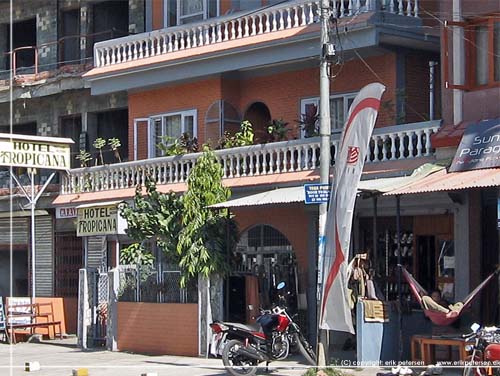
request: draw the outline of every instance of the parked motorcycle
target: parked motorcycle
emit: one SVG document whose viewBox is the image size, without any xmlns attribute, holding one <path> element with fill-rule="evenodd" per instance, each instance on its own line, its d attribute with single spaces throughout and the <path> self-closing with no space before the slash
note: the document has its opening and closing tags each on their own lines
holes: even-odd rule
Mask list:
<svg viewBox="0 0 500 376">
<path fill-rule="evenodd" d="M 288 313 L 283 302 L 283 296 L 280 296 L 280 303 L 271 310 L 261 310 L 261 314 L 257 319 L 257 325 L 246 325 L 237 323 L 217 322 L 210 324 L 213 331 L 212 346 L 212 354 L 221 355 L 223 363 L 228 373 L 235 376 L 246 375 L 254 375 L 259 364 L 265 362 L 267 366 L 271 361 L 282 360 L 289 356 L 292 348 L 296 347 L 305 358 L 309 364 L 316 365 L 316 358 L 314 350 L 304 337 L 299 327 Z M 278 290 L 284 289 L 286 283 L 282 282 L 277 285 Z"/>
<path fill-rule="evenodd" d="M 473 332 L 463 336 L 467 342 L 473 342 L 473 344 L 466 346 L 466 351 L 470 352 L 470 356 L 468 357 L 466 366 L 464 367 L 463 376 L 500 376 L 500 328 L 496 327 L 487 327 L 481 328 L 479 324 L 473 324 L 471 328 Z"/>
</svg>

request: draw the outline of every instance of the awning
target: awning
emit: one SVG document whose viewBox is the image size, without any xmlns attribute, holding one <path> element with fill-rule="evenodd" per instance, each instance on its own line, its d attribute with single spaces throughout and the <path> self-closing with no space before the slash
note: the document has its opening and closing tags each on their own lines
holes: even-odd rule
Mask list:
<svg viewBox="0 0 500 376">
<path fill-rule="evenodd" d="M 304 202 L 305 198 L 304 185 L 291 187 L 280 188 L 246 196 L 209 206 L 211 208 L 227 208 L 268 205 Z M 423 178 L 434 172 L 444 169 L 444 167 L 436 164 L 432 164 L 428 163 L 423 165 L 415 170 L 410 176 L 394 177 L 364 180 L 359 183 L 358 190 L 360 192 L 383 193 L 391 191 L 400 187 L 406 186 Z"/>
<path fill-rule="evenodd" d="M 408 185 L 418 181 L 436 172 L 444 169 L 444 165 L 440 164 L 426 163 L 413 171 L 411 175 L 407 176 L 361 180 L 358 186 L 358 191 L 362 192 L 385 193 Z"/>
<path fill-rule="evenodd" d="M 113 200 L 115 201 L 96 202 L 85 204 L 83 204 L 76 206 L 76 209 L 87 208 L 96 207 L 107 206 L 116 205 L 125 201 L 121 200 Z"/>
<path fill-rule="evenodd" d="M 448 191 L 476 188 L 482 188 L 487 187 L 500 186 L 500 168 L 490 168 L 492 169 L 475 170 L 449 173 L 444 169 L 413 183 L 391 191 L 383 195 L 396 195 Z"/>
<path fill-rule="evenodd" d="M 296 187 L 279 188 L 256 194 L 250 195 L 209 206 L 211 208 L 227 208 L 238 207 L 255 206 L 290 203 L 300 202 L 304 202 L 305 199 L 304 186 L 294 186 Z"/>
</svg>

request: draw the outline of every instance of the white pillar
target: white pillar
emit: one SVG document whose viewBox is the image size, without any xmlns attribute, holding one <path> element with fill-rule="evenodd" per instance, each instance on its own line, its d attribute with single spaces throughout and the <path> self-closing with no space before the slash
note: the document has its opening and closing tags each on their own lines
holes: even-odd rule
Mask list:
<svg viewBox="0 0 500 376">
<path fill-rule="evenodd" d="M 108 272 L 108 287 L 109 295 L 108 308 L 108 312 L 106 330 L 106 344 L 107 350 L 112 351 L 118 351 L 117 340 L 118 327 L 117 322 L 117 318 L 118 314 L 117 312 L 119 281 L 119 268 L 114 268 Z"/>
<path fill-rule="evenodd" d="M 88 329 L 91 324 L 91 315 L 89 303 L 88 280 L 87 273 L 87 269 L 79 269 L 79 280 L 78 303 L 78 328 L 77 326 L 78 347 L 82 349 L 87 349 L 88 347 L 87 339 Z"/>
</svg>

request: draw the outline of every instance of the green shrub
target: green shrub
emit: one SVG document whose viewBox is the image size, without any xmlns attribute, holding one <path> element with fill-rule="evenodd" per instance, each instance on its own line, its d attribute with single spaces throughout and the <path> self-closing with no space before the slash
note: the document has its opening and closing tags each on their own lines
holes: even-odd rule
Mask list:
<svg viewBox="0 0 500 376">
<path fill-rule="evenodd" d="M 305 374 L 302 376 L 317 376 L 321 375 L 325 376 L 341 376 L 343 375 L 341 371 L 336 368 L 330 367 L 328 368 L 309 368 Z"/>
</svg>

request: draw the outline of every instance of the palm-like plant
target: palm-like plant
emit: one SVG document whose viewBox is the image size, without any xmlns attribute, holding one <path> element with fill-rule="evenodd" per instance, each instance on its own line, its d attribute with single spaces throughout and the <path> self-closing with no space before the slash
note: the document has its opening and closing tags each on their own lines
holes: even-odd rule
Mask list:
<svg viewBox="0 0 500 376">
<path fill-rule="evenodd" d="M 99 152 L 101 163 L 103 166 L 104 164 L 103 156 L 102 152 L 102 148 L 106 145 L 106 140 L 100 137 L 96 139 L 95 140 L 93 144 L 94 148 L 96 148 Z M 97 164 L 97 158 L 96 160 L 96 166 Z"/>
<path fill-rule="evenodd" d="M 108 144 L 113 152 L 114 152 L 115 158 L 117 158 L 120 163 L 122 162 L 121 157 L 119 151 L 120 146 L 121 148 L 121 143 L 119 139 L 117 138 L 111 138 L 108 140 Z"/>
</svg>

